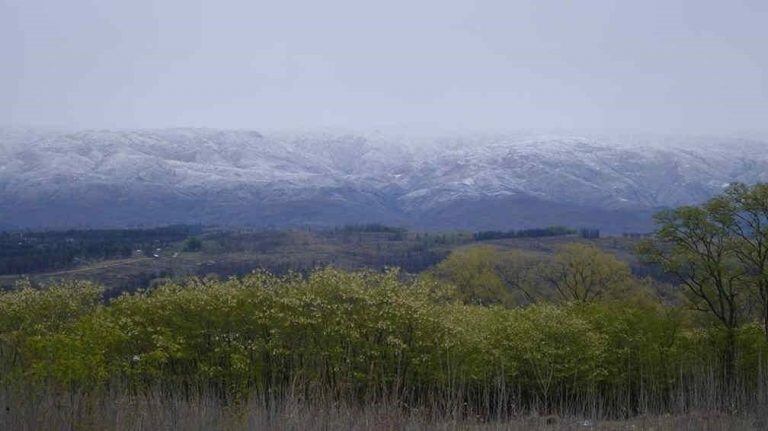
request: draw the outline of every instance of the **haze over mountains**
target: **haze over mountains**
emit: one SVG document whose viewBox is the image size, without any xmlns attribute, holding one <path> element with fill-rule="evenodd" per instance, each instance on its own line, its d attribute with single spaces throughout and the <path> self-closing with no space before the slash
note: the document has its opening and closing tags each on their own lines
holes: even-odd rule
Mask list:
<svg viewBox="0 0 768 431">
<path fill-rule="evenodd" d="M 561 225 L 602 228 L 604 232 L 647 231 L 652 227 L 651 214 L 662 207 L 701 202 L 734 181 L 750 183 L 768 180 L 768 140 L 756 138 L 705 138 L 657 136 L 605 136 L 558 133 L 461 134 L 430 138 L 378 133 L 354 134 L 321 132 L 303 133 L 263 133 L 241 130 L 183 129 L 59 132 L 47 130 L 0 128 L 0 228 L 42 228 L 147 226 L 177 223 L 199 223 L 229 226 L 319 226 L 377 222 L 423 229 L 505 229 Z"/>
</svg>

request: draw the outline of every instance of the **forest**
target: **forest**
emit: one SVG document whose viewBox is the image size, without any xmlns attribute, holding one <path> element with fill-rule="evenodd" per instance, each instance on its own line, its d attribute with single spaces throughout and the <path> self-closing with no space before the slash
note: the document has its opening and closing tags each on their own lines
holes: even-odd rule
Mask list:
<svg viewBox="0 0 768 431">
<path fill-rule="evenodd" d="M 659 277 L 641 275 L 625 260 L 578 236 L 557 244 L 551 253 L 536 249 L 511 249 L 463 240 L 440 261 L 419 273 L 390 269 L 347 270 L 327 266 L 308 271 L 276 274 L 257 268 L 242 276 L 170 278 L 151 287 L 107 298 L 103 287 L 88 280 L 62 280 L 41 285 L 23 281 L 0 294 L 0 421 L 7 428 L 48 429 L 161 428 L 227 429 L 333 427 L 367 429 L 499 427 L 544 428 L 569 425 L 591 427 L 620 423 L 659 428 L 760 429 L 766 427 L 768 393 L 768 185 L 735 185 L 702 205 L 668 209 L 656 215 L 656 231 L 636 244 L 634 256 Z M 354 244 L 359 232 L 395 235 L 408 234 L 372 225 L 340 228 Z M 188 247 L 207 247 L 193 241 Z"/>
<path fill-rule="evenodd" d="M 166 247 L 172 243 L 183 240 L 200 232 L 201 226 L 179 225 L 148 229 L 117 229 L 50 231 L 0 231 L 0 274 L 21 274 L 56 270 L 71 267 L 79 262 L 97 259 L 101 260 L 132 256 L 137 250 L 148 255 L 158 247 Z"/>
</svg>

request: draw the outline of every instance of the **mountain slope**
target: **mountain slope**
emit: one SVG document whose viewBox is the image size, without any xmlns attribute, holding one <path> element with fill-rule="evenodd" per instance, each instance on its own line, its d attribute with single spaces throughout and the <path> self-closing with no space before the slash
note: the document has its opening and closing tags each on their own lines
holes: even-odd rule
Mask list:
<svg viewBox="0 0 768 431">
<path fill-rule="evenodd" d="M 26 227 L 123 226 L 193 223 L 264 226 L 331 225 L 374 221 L 423 228 L 455 228 L 478 229 L 514 228 L 559 224 L 600 227 L 611 232 L 649 229 L 651 213 L 661 207 L 701 202 L 733 181 L 747 182 L 768 181 L 768 145 L 762 140 L 633 136 L 618 137 L 520 134 L 456 136 L 414 139 L 373 133 L 365 135 L 324 133 L 264 134 L 252 131 L 197 129 L 58 132 L 9 129 L 0 131 L 0 228 Z"/>
</svg>

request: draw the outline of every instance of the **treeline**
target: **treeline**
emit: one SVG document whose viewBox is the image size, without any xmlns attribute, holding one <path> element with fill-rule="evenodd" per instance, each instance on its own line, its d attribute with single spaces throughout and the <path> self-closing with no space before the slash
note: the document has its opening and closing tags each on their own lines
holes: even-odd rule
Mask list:
<svg viewBox="0 0 768 431">
<path fill-rule="evenodd" d="M 390 226 L 378 223 L 369 223 L 367 224 L 348 224 L 340 227 L 336 227 L 331 230 L 334 232 L 365 232 L 386 233 L 403 234 L 407 232 L 406 228 Z"/>
<path fill-rule="evenodd" d="M 452 286 L 430 277 L 404 280 L 397 272 L 363 274 L 321 269 L 305 277 L 291 275 L 280 277 L 259 273 L 225 281 L 192 279 L 102 302 L 100 289 L 88 283 L 66 283 L 40 290 L 27 287 L 0 294 L 0 378 L 3 384 L 46 385 L 63 388 L 98 388 L 119 380 L 133 393 L 156 389 L 182 396 L 205 392 L 230 400 L 245 396 L 275 399 L 288 394 L 309 394 L 356 404 L 395 399 L 400 405 L 421 406 L 489 418 L 529 411 L 620 416 L 695 408 L 749 409 L 762 402 L 768 344 L 759 325 L 746 323 L 735 330 L 737 354 L 729 383 L 722 379 L 724 333 L 714 326 L 700 323 L 688 309 L 635 300 L 542 301 L 525 307 L 486 306 L 464 301 Z"/>
<path fill-rule="evenodd" d="M 136 250 L 141 250 L 146 254 L 158 247 L 165 247 L 171 243 L 181 241 L 192 235 L 200 233 L 202 228 L 198 226 L 188 226 L 184 225 L 147 229 L 114 229 L 51 231 L 42 231 L 36 232 L 28 231 L 0 232 L 0 275 L 9 274 L 23 274 L 63 269 L 73 266 L 80 260 L 98 260 L 130 257 Z"/>
<path fill-rule="evenodd" d="M 379 235 L 390 241 L 402 241 L 408 239 L 408 229 L 401 227 L 397 227 L 376 223 L 371 223 L 367 224 L 349 224 L 339 227 L 335 227 L 326 231 L 325 234 L 329 237 L 343 237 L 348 241 L 354 238 L 360 239 L 362 235 Z"/>
<path fill-rule="evenodd" d="M 538 228 L 503 231 L 481 231 L 473 234 L 474 239 L 479 241 L 486 240 L 516 238 L 533 238 L 559 236 L 572 235 L 577 233 L 577 231 L 568 227 L 558 226 L 552 226 L 544 228 Z"/>
</svg>

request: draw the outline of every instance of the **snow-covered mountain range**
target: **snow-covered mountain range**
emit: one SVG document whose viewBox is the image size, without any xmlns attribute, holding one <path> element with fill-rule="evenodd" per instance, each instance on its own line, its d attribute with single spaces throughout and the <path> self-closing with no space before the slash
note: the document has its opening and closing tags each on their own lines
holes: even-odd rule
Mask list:
<svg viewBox="0 0 768 431">
<path fill-rule="evenodd" d="M 457 134 L 431 138 L 379 133 L 265 133 L 237 130 L 187 129 L 67 132 L 9 128 L 0 130 L 0 228 L 42 228 L 159 225 L 173 223 L 261 226 L 331 225 L 377 222 L 428 229 L 506 229 L 560 224 L 576 227 L 598 227 L 610 232 L 649 230 L 652 213 L 663 207 L 701 202 L 734 181 L 750 183 L 768 180 L 768 140 L 758 138 L 582 135 L 562 133 Z"/>
</svg>

